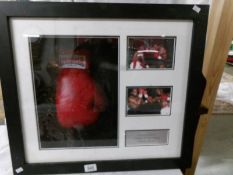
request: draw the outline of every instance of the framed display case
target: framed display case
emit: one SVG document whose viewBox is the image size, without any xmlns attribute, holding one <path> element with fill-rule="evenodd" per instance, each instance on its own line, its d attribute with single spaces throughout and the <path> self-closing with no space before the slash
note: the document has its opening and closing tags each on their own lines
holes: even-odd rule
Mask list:
<svg viewBox="0 0 233 175">
<path fill-rule="evenodd" d="M 208 6 L 176 5 L 130 4 L 78 3 L 60 3 L 0 2 L 0 67 L 5 109 L 14 173 L 19 174 L 80 173 L 114 171 L 144 170 L 178 168 L 184 169 L 190 166 L 195 132 L 199 118 L 200 104 L 205 86 L 205 80 L 202 74 L 202 68 L 208 13 Z"/>
</svg>

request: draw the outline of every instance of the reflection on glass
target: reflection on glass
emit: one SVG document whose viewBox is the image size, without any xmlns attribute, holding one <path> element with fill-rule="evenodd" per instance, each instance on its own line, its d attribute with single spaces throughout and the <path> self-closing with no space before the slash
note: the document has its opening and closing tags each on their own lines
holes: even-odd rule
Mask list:
<svg viewBox="0 0 233 175">
<path fill-rule="evenodd" d="M 118 85 L 118 37 L 82 37 L 74 36 L 70 37 L 54 36 L 42 36 L 37 38 L 33 37 L 29 38 L 29 42 L 31 51 L 32 63 L 36 97 L 35 96 L 37 113 L 40 143 L 40 148 L 84 147 L 109 146 L 117 146 L 117 127 Z"/>
<path fill-rule="evenodd" d="M 171 106 L 172 88 L 170 87 L 130 87 L 128 88 L 127 89 L 127 95 L 128 93 L 127 100 L 127 113 L 128 115 L 149 114 L 170 115 L 171 113 Z"/>
<path fill-rule="evenodd" d="M 175 37 L 128 37 L 128 44 L 127 61 L 128 69 L 171 69 L 175 66 L 173 66 L 174 62 L 175 46 Z"/>
</svg>

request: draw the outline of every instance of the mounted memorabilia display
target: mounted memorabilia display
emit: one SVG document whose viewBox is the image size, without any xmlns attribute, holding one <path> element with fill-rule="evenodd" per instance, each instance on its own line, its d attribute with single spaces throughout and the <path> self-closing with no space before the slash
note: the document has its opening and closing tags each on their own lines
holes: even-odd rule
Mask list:
<svg viewBox="0 0 233 175">
<path fill-rule="evenodd" d="M 208 12 L 208 6 L 201 5 L 199 12 L 195 11 L 191 5 L 166 5 L 79 3 L 60 3 L 0 2 L 0 45 L 2 49 L 0 53 L 0 67 L 4 101 L 12 158 L 14 172 L 25 174 L 74 173 L 117 171 L 144 170 L 176 168 L 184 169 L 190 166 L 195 132 L 198 120 L 201 100 L 205 85 L 205 80 L 201 73 L 202 67 Z M 148 13 L 140 13 L 141 9 Z"/>
</svg>

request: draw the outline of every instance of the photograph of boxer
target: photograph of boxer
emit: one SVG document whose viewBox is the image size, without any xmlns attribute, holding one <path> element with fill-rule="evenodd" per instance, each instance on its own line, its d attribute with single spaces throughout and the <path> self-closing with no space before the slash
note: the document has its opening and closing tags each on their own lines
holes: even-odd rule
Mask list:
<svg viewBox="0 0 233 175">
<path fill-rule="evenodd" d="M 118 146 L 117 138 L 118 128 L 118 45 L 119 39 L 118 37 L 66 36 L 41 36 L 37 38 L 33 37 L 29 38 L 29 42 L 31 51 L 32 73 L 34 78 L 35 100 L 37 116 L 40 145 L 40 149 L 51 148 L 78 147 L 95 147 Z"/>
<path fill-rule="evenodd" d="M 131 70 L 136 69 L 172 69 L 174 68 L 175 56 L 175 51 L 176 37 L 161 37 L 154 36 L 150 37 L 128 37 L 127 61 L 127 68 Z"/>
<path fill-rule="evenodd" d="M 128 87 L 127 90 L 127 115 L 133 115 L 148 114 L 169 115 L 171 114 L 172 92 L 172 87 Z"/>
</svg>

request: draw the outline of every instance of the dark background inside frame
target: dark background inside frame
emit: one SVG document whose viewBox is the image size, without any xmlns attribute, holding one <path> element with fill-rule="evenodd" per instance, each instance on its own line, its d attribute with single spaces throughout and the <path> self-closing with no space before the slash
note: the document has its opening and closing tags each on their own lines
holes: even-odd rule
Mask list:
<svg viewBox="0 0 233 175">
<path fill-rule="evenodd" d="M 37 119 L 40 136 L 39 137 L 41 149 L 46 148 L 79 147 L 111 146 L 117 146 L 118 120 L 117 116 L 118 110 L 118 54 L 118 37 L 94 37 L 86 36 L 78 37 L 45 36 L 38 38 L 30 38 L 29 40 L 31 48 L 32 64 L 36 98 L 35 98 L 37 106 Z M 104 92 L 107 104 L 107 108 L 100 115 L 97 121 L 93 124 L 86 126 L 81 129 L 61 127 L 57 120 L 55 102 L 56 80 L 60 69 L 59 64 L 61 58 L 68 55 L 72 55 L 72 50 L 77 48 L 87 49 L 91 54 L 91 66 L 90 73 L 92 77 Z M 82 40 L 88 39 L 84 41 L 78 47 L 76 44 L 77 37 Z"/>
</svg>

